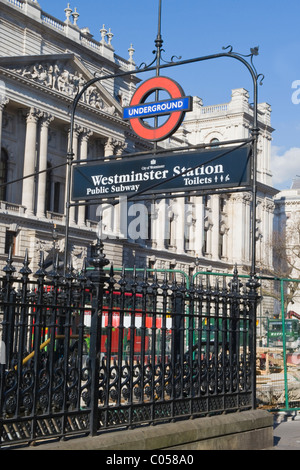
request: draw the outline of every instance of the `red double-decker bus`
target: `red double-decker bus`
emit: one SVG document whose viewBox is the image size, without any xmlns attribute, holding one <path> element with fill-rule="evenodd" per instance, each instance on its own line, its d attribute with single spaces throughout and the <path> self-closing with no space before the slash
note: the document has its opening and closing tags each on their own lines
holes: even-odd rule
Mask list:
<svg viewBox="0 0 300 470">
<path fill-rule="evenodd" d="M 139 356 L 143 353 L 146 356 L 150 354 L 154 341 L 155 347 L 155 351 L 159 354 L 161 340 L 163 327 L 163 315 L 156 311 L 142 310 L 143 299 L 143 295 L 138 293 L 134 294 L 130 293 L 122 293 L 115 290 L 112 294 L 112 301 L 108 302 L 108 293 L 107 291 L 103 302 L 101 328 L 101 353 L 105 355 L 109 351 L 112 356 L 122 352 L 123 358 L 133 351 L 134 355 Z M 91 309 L 86 308 L 84 314 L 84 322 L 87 335 L 89 334 L 91 323 Z M 167 338 L 170 334 L 171 326 L 171 319 L 169 315 L 164 323 L 165 334 Z"/>
</svg>

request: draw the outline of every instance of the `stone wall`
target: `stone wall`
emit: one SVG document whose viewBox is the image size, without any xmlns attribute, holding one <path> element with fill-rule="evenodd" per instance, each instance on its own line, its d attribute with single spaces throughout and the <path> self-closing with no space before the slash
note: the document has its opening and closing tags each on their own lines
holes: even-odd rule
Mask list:
<svg viewBox="0 0 300 470">
<path fill-rule="evenodd" d="M 251 410 L 238 413 L 193 419 L 151 426 L 140 427 L 135 429 L 111 432 L 94 437 L 81 438 L 39 445 L 29 448 L 33 450 L 82 450 L 123 451 L 140 450 L 144 451 L 159 450 L 179 451 L 184 450 L 256 450 L 269 449 L 273 447 L 273 415 L 263 410 Z"/>
</svg>

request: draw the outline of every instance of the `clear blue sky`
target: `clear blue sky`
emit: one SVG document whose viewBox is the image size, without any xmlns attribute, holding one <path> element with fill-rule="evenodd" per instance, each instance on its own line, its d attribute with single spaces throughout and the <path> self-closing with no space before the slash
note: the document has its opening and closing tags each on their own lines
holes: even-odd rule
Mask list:
<svg viewBox="0 0 300 470">
<path fill-rule="evenodd" d="M 187 59 L 222 52 L 222 47 L 231 44 L 236 52 L 248 54 L 251 47 L 259 46 L 259 55 L 253 59 L 258 72 L 266 75 L 263 84 L 259 89 L 259 102 L 268 102 L 272 108 L 271 122 L 275 130 L 272 141 L 274 186 L 281 189 L 289 188 L 292 178 L 300 174 L 300 0 L 253 0 L 249 2 L 245 0 L 162 0 L 162 34 L 165 60 L 170 60 L 173 55 Z M 135 51 L 134 58 L 137 65 L 143 62 L 150 63 L 153 58 L 154 41 L 157 33 L 158 17 L 158 0 L 71 0 L 70 5 L 72 9 L 76 7 L 79 14 L 78 24 L 80 28 L 88 27 L 96 40 L 100 40 L 100 29 L 104 23 L 106 29 L 110 28 L 114 36 L 112 41 L 116 54 L 128 59 L 128 48 L 132 42 Z M 249 89 L 251 98 L 252 84 L 248 71 L 238 62 L 227 58 L 168 69 L 167 75 L 179 81 L 186 94 L 200 96 L 205 105 L 229 102 L 232 89 L 241 87 Z M 64 10 L 69 2 L 62 0 L 38 0 L 42 10 L 61 20 L 65 19 Z"/>
</svg>

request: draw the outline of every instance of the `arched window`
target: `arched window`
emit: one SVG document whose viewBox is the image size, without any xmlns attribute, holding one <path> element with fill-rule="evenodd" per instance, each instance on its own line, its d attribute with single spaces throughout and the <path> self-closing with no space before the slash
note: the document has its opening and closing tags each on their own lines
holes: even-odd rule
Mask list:
<svg viewBox="0 0 300 470">
<path fill-rule="evenodd" d="M 6 182 L 7 184 L 8 164 L 8 155 L 5 149 L 3 148 L 1 149 L 0 170 L 0 200 L 5 201 L 7 192 L 6 190 L 7 188 L 5 184 Z"/>
<path fill-rule="evenodd" d="M 211 144 L 215 144 L 219 142 L 219 139 L 217 138 L 212 138 L 210 141 Z M 217 145 L 213 147 L 218 147 L 218 145 Z"/>
</svg>

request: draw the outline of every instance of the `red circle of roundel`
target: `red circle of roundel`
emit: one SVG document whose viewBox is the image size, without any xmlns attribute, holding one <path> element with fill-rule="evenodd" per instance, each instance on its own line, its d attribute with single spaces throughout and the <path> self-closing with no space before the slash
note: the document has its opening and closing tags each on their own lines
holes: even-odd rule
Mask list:
<svg viewBox="0 0 300 470">
<path fill-rule="evenodd" d="M 159 141 L 164 139 L 172 133 L 175 132 L 182 122 L 184 117 L 184 111 L 176 111 L 171 113 L 166 122 L 157 128 L 151 128 L 143 122 L 142 118 L 134 118 L 130 119 L 131 126 L 135 133 L 144 139 L 154 141 Z M 157 76 L 159 77 L 154 77 L 142 83 L 136 91 L 131 100 L 130 106 L 135 106 L 141 104 L 143 104 L 149 95 L 159 89 L 166 91 L 169 93 L 172 99 L 184 97 L 183 90 L 179 84 L 167 77 Z"/>
</svg>

